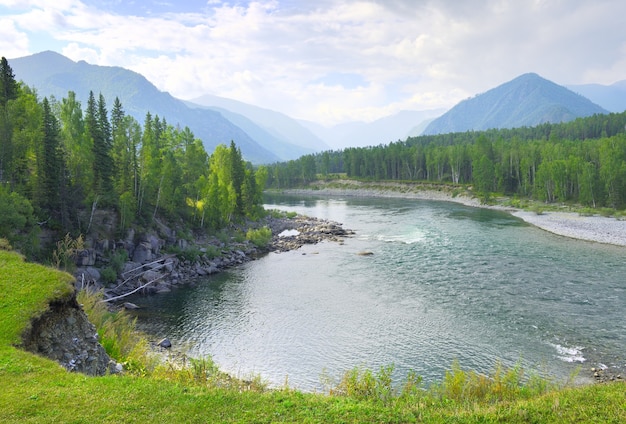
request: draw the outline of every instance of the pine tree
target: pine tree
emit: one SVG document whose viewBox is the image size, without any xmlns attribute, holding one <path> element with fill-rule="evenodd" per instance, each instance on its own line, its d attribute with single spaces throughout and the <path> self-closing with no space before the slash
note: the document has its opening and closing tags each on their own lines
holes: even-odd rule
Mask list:
<svg viewBox="0 0 626 424">
<path fill-rule="evenodd" d="M 110 124 L 108 120 L 106 106 L 104 98 L 101 93 L 97 104 L 92 90 L 90 92 L 87 105 L 85 121 L 86 126 L 86 130 L 92 142 L 93 160 L 92 168 L 93 172 L 94 196 L 99 196 L 110 197 L 112 189 L 112 185 L 113 163 L 111 155 L 112 134 Z"/>
<path fill-rule="evenodd" d="M 64 192 L 64 169 L 63 158 L 60 145 L 59 130 L 59 124 L 51 109 L 48 99 L 44 98 L 42 103 L 43 111 L 42 127 L 43 139 L 41 167 L 40 171 L 39 182 L 41 189 L 41 202 L 40 206 L 42 210 L 57 221 L 65 228 L 67 224 L 67 216 L 65 204 L 62 200 L 62 195 Z"/>
<path fill-rule="evenodd" d="M 7 105 L 9 101 L 17 98 L 19 91 L 19 86 L 16 81 L 12 68 L 10 67 L 6 58 L 2 57 L 0 60 L 0 183 L 9 180 L 12 157 L 12 126 Z"/>
<path fill-rule="evenodd" d="M 240 149 L 235 145 L 234 141 L 231 140 L 229 151 L 230 161 L 230 176 L 232 181 L 232 185 L 236 194 L 236 212 L 240 215 L 244 215 L 245 209 L 243 195 L 242 191 L 245 177 L 245 166 Z"/>
<path fill-rule="evenodd" d="M 19 89 L 19 86 L 16 80 L 13 71 L 5 57 L 0 58 L 0 106 L 4 107 L 10 99 L 11 100 L 17 98 Z"/>
</svg>

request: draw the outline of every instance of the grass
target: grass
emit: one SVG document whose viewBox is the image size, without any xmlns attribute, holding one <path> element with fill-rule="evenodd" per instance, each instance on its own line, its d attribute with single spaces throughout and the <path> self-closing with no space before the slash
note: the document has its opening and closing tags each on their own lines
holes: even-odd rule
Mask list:
<svg viewBox="0 0 626 424">
<path fill-rule="evenodd" d="M 376 373 L 366 370 L 350 370 L 325 394 L 304 393 L 287 388 L 267 390 L 260 381 L 241 382 L 221 373 L 210 359 L 196 360 L 186 367 L 176 367 L 171 363 L 148 372 L 92 377 L 67 372 L 57 363 L 18 349 L 20 336 L 32 318 L 44 312 L 50 300 L 65 298 L 72 293 L 69 275 L 40 265 L 25 262 L 15 253 L 0 250 L 0 376 L 3 386 L 0 396 L 0 423 L 114 423 L 173 422 L 177 423 L 238 422 L 270 423 L 275 422 L 329 423 L 494 422 L 529 423 L 591 422 L 606 423 L 626 422 L 626 386 L 622 382 L 556 389 L 543 387 L 538 390 L 521 383 L 523 379 L 519 369 L 508 370 L 496 369 L 490 378 L 462 370 L 455 363 L 439 385 L 425 390 L 417 376 L 410 377 L 402 388 L 395 389 L 390 382 L 391 369 L 387 366 Z M 113 318 L 100 310 L 102 326 Z M 130 322 L 117 317 L 126 329 Z M 115 337 L 115 331 L 105 337 Z"/>
</svg>

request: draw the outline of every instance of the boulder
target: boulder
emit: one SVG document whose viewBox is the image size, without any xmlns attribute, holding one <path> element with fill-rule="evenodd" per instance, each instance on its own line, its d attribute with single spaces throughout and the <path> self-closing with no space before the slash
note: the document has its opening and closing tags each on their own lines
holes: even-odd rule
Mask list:
<svg viewBox="0 0 626 424">
<path fill-rule="evenodd" d="M 170 340 L 167 338 L 165 338 L 163 339 L 157 343 L 158 346 L 164 348 L 171 348 L 172 344 Z"/>
<path fill-rule="evenodd" d="M 133 253 L 132 262 L 145 263 L 153 260 L 153 255 L 151 243 L 147 242 L 140 242 L 135 248 Z"/>
<path fill-rule="evenodd" d="M 78 267 L 83 267 L 94 266 L 96 261 L 96 253 L 94 249 L 84 249 L 77 252 L 76 255 L 75 262 Z"/>
<path fill-rule="evenodd" d="M 151 281 L 159 280 L 159 279 L 163 278 L 163 274 L 153 270 L 149 270 L 145 272 L 144 272 L 141 277 L 140 279 L 145 283 L 147 283 Z"/>
<path fill-rule="evenodd" d="M 150 235 L 147 240 L 150 244 L 151 250 L 154 255 L 158 255 L 162 246 L 163 243 L 161 239 L 160 239 L 154 235 Z"/>
</svg>

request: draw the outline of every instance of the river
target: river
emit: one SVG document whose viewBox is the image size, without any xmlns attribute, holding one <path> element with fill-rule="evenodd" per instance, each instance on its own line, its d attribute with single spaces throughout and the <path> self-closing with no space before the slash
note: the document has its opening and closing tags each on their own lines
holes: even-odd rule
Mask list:
<svg viewBox="0 0 626 424">
<path fill-rule="evenodd" d="M 626 281 L 626 248 L 568 239 L 542 231 L 504 212 L 464 206 L 456 203 L 399 199 L 379 199 L 272 196 L 266 198 L 267 207 L 336 221 L 357 233 L 342 243 L 327 242 L 284 253 L 271 253 L 253 262 L 168 293 L 131 300 L 144 308 L 137 312 L 139 327 L 156 337 L 167 337 L 195 358 L 210 355 L 223 370 L 245 379 L 256 374 L 274 386 L 288 385 L 306 391 L 322 391 L 326 379 L 336 379 L 345 371 L 359 365 L 375 370 L 382 366 L 395 365 L 394 378 L 400 382 L 412 369 L 428 383 L 440 381 L 455 359 L 463 368 L 488 373 L 500 362 L 506 366 L 521 364 L 528 373 L 537 373 L 562 383 L 579 370 L 577 381 L 589 382 L 591 367 L 626 368 Z"/>
</svg>

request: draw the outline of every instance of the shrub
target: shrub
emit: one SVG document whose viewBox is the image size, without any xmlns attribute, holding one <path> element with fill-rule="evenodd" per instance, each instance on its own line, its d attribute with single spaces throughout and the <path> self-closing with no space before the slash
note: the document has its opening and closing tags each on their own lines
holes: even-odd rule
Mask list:
<svg viewBox="0 0 626 424">
<path fill-rule="evenodd" d="M 10 242 L 5 238 L 0 238 L 0 250 L 4 250 L 11 251 L 12 249 Z"/>
<path fill-rule="evenodd" d="M 556 387 L 550 382 L 537 376 L 532 376 L 527 380 L 524 375 L 524 371 L 519 364 L 511 368 L 505 368 L 498 362 L 491 376 L 485 375 L 472 371 L 466 371 L 461 369 L 456 360 L 450 370 L 446 372 L 443 382 L 431 388 L 431 393 L 438 398 L 450 400 L 460 403 L 472 402 L 489 403 L 527 398 L 545 393 Z"/>
<path fill-rule="evenodd" d="M 391 376 L 394 369 L 394 365 L 379 368 L 379 372 L 375 374 L 370 370 L 356 367 L 344 373 L 339 383 L 330 388 L 329 393 L 335 396 L 344 396 L 362 400 L 378 401 L 387 403 L 396 398 L 398 394 L 393 386 Z"/>
<path fill-rule="evenodd" d="M 82 235 L 79 235 L 75 240 L 67 233 L 64 238 L 56 243 L 56 248 L 53 252 L 52 256 L 52 260 L 55 267 L 72 273 L 75 267 L 74 259 L 77 252 L 84 249 L 84 241 Z"/>
<path fill-rule="evenodd" d="M 128 252 L 124 249 L 117 249 L 113 254 L 110 259 L 110 265 L 113 270 L 119 275 L 123 270 L 124 264 L 128 261 L 129 257 Z"/>
<path fill-rule="evenodd" d="M 257 229 L 249 229 L 246 234 L 246 239 L 253 243 L 253 244 L 259 248 L 264 248 L 268 246 L 271 240 L 272 236 L 272 231 L 267 226 Z"/>
<path fill-rule="evenodd" d="M 101 270 L 101 277 L 103 282 L 107 285 L 111 284 L 116 282 L 117 278 L 117 273 L 111 266 L 107 266 Z"/>
<path fill-rule="evenodd" d="M 110 312 L 102 300 L 102 293 L 82 289 L 77 295 L 77 300 L 81 304 L 91 323 L 95 324 L 100 342 L 110 357 L 123 364 L 125 370 L 140 375 L 144 375 L 154 370 L 159 360 L 150 351 L 148 342 L 145 336 L 136 330 L 136 320 L 132 318 L 124 311 Z"/>
</svg>

